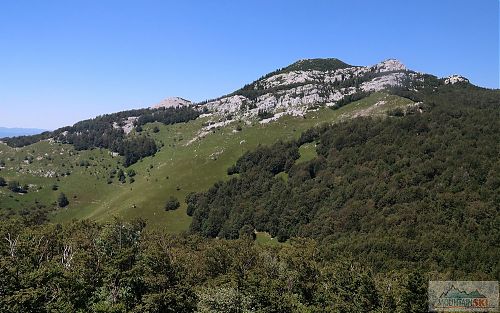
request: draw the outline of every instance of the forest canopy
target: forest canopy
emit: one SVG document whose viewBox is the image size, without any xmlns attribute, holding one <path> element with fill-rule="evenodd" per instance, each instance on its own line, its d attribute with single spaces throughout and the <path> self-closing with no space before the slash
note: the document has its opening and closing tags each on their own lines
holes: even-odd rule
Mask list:
<svg viewBox="0 0 500 313">
<path fill-rule="evenodd" d="M 229 174 L 239 173 L 238 177 L 217 183 L 205 192 L 190 195 L 186 200 L 189 214 L 193 216 L 191 231 L 207 237 L 238 238 L 242 229 L 250 227 L 258 231 L 268 232 L 280 241 L 295 237 L 315 238 L 330 248 L 333 254 L 350 255 L 381 270 L 388 270 L 417 267 L 432 271 L 450 271 L 463 274 L 473 272 L 500 278 L 500 221 L 499 217 L 500 173 L 499 149 L 500 139 L 500 98 L 498 92 L 465 85 L 452 87 L 444 86 L 437 92 L 419 94 L 426 103 L 426 111 L 405 116 L 392 117 L 384 119 L 362 118 L 309 130 L 296 141 L 265 146 L 245 154 L 228 170 Z M 307 162 L 297 163 L 299 146 L 308 142 L 316 144 L 317 157 Z M 283 180 L 280 172 L 286 173 L 287 181 Z"/>
</svg>

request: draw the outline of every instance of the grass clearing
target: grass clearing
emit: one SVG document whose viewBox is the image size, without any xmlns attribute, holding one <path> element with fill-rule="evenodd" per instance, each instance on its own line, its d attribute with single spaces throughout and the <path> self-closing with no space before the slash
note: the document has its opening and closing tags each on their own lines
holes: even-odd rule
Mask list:
<svg viewBox="0 0 500 313">
<path fill-rule="evenodd" d="M 270 234 L 266 232 L 256 232 L 256 238 L 255 242 L 260 245 L 267 246 L 279 246 L 284 244 L 286 243 L 280 243 L 276 238 L 272 238 Z"/>
<path fill-rule="evenodd" d="M 316 147 L 316 143 L 306 143 L 299 147 L 300 158 L 296 161 L 296 163 L 300 163 L 309 161 L 317 157 Z"/>
</svg>

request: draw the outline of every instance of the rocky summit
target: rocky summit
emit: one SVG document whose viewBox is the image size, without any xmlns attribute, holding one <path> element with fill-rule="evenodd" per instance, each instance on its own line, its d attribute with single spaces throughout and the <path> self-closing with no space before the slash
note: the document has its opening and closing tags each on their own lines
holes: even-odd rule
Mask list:
<svg viewBox="0 0 500 313">
<path fill-rule="evenodd" d="M 421 74 L 407 69 L 399 60 L 389 59 L 372 66 L 352 66 L 335 59 L 315 59 L 313 60 L 301 60 L 282 70 L 275 71 L 231 94 L 209 102 L 203 105 L 210 111 L 218 115 L 230 115 L 244 119 L 253 118 L 260 112 L 265 111 L 271 114 L 279 114 L 303 115 L 307 110 L 321 105 L 332 106 L 347 96 L 353 95 L 357 93 L 378 91 L 392 87 L 401 86 L 409 81 L 421 79 Z"/>
<path fill-rule="evenodd" d="M 166 98 L 160 102 L 150 107 L 153 109 L 164 108 L 176 108 L 178 107 L 191 105 L 192 103 L 191 101 L 178 97 L 168 97 L 170 98 Z"/>
</svg>

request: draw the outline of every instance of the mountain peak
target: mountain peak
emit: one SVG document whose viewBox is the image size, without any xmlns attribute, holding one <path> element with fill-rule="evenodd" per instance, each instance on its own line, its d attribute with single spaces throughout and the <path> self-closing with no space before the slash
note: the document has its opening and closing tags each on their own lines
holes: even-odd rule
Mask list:
<svg viewBox="0 0 500 313">
<path fill-rule="evenodd" d="M 374 67 L 380 72 L 398 71 L 405 70 L 407 69 L 405 65 L 400 61 L 396 59 L 391 58 L 383 61 L 375 65 Z"/>
<path fill-rule="evenodd" d="M 281 73 L 285 73 L 293 71 L 309 71 L 313 70 L 320 71 L 333 71 L 344 68 L 350 67 L 352 66 L 336 58 L 316 58 L 312 59 L 303 59 L 299 60 L 284 68 L 279 71 Z"/>
<path fill-rule="evenodd" d="M 151 105 L 151 109 L 165 108 L 175 108 L 183 106 L 191 105 L 193 103 L 192 102 L 183 98 L 179 97 L 169 97 L 164 99 L 160 102 L 152 106 Z"/>
<path fill-rule="evenodd" d="M 388 59 L 371 66 L 356 66 L 350 65 L 336 58 L 323 59 L 317 58 L 300 60 L 286 67 L 270 73 L 236 91 L 231 94 L 206 103 L 206 108 L 211 111 L 220 115 L 229 115 L 245 119 L 256 117 L 259 111 L 264 111 L 273 114 L 286 114 L 297 115 L 299 111 L 303 115 L 308 110 L 319 105 L 334 106 L 340 101 L 360 97 L 364 94 L 380 91 L 388 88 L 399 87 L 405 83 L 409 84 L 417 79 L 419 73 L 408 71 L 403 63 L 395 59 Z"/>
<path fill-rule="evenodd" d="M 455 75 L 448 76 L 445 80 L 445 84 L 454 84 L 462 82 L 469 83 L 469 80 L 465 77 L 460 75 L 454 74 Z"/>
</svg>

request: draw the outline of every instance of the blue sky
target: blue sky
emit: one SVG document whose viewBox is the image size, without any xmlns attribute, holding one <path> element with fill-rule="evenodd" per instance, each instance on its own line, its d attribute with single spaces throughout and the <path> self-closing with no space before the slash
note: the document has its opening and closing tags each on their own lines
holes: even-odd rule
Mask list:
<svg viewBox="0 0 500 313">
<path fill-rule="evenodd" d="M 268 0 L 246 1 L 180 1 L 122 0 L 48 1 L 2 0 L 0 4 L 0 126 L 15 127 L 35 127 L 52 129 L 100 114 L 151 105 L 168 96 L 180 96 L 194 101 L 198 101 L 228 93 L 268 72 L 303 58 L 335 57 L 354 65 L 370 65 L 388 58 L 398 58 L 411 69 L 445 76 L 456 73 L 466 76 L 475 84 L 492 88 L 499 88 L 499 0 L 463 0 L 375 1 L 371 0 L 337 1 L 276 1 Z"/>
</svg>

